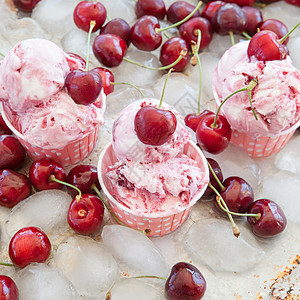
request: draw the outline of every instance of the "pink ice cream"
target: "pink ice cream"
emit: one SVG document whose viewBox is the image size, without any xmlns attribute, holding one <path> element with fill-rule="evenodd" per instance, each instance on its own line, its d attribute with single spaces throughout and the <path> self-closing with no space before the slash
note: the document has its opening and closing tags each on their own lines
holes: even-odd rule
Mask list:
<svg viewBox="0 0 300 300">
<path fill-rule="evenodd" d="M 221 58 L 214 72 L 213 83 L 216 99 L 219 103 L 236 90 L 246 87 L 253 78 L 257 78 L 258 83 L 252 92 L 252 96 L 253 106 L 259 120 L 255 119 L 251 109 L 247 91 L 241 92 L 230 98 L 222 107 L 224 113 L 232 128 L 244 132 L 250 137 L 255 138 L 262 136 L 274 136 L 279 135 L 293 126 L 300 120 L 300 74 L 298 70 L 293 67 L 291 59 L 268 61 L 266 62 L 258 61 L 254 58 L 248 59 L 247 52 L 248 42 L 240 42 L 229 49 Z"/>
<path fill-rule="evenodd" d="M 134 119 L 137 112 L 143 105 L 149 105 L 158 106 L 159 101 L 154 99 L 142 99 L 131 104 L 122 111 L 119 118 L 115 121 L 113 133 L 113 147 L 115 154 L 119 160 L 115 165 L 108 167 L 106 175 L 111 183 L 112 188 L 111 192 L 115 199 L 131 210 L 138 214 L 172 214 L 181 209 L 195 203 L 201 195 L 199 191 L 204 191 L 205 187 L 208 183 L 208 172 L 206 163 L 196 161 L 189 157 L 189 151 L 183 155 L 185 145 L 189 143 L 190 147 L 197 147 L 190 142 L 190 135 L 177 111 L 165 104 L 163 108 L 172 110 L 175 114 L 178 120 L 176 130 L 166 143 L 158 147 L 154 147 L 141 143 L 137 137 L 134 128 Z"/>
<path fill-rule="evenodd" d="M 65 78 L 70 71 L 81 68 L 81 63 L 67 54 L 55 44 L 47 40 L 41 39 L 30 39 L 18 43 L 7 55 L 0 64 L 0 98 L 3 103 L 6 114 L 13 126 L 22 134 L 24 139 L 42 148 L 61 148 L 71 142 L 81 138 L 86 134 L 93 130 L 96 125 L 104 123 L 103 110 L 96 106 L 100 106 L 104 96 L 103 92 L 93 104 L 86 106 L 76 104 L 69 96 L 64 86 Z"/>
<path fill-rule="evenodd" d="M 133 121 L 136 114 L 141 107 L 146 105 L 150 105 L 155 107 L 159 107 L 159 101 L 155 99 L 142 99 L 131 104 L 124 109 L 122 111 L 113 126 L 113 141 L 112 143 L 114 151 L 118 159 L 122 161 L 145 162 L 149 162 L 164 161 L 177 155 L 183 147 L 190 139 L 190 133 L 185 127 L 183 119 L 176 111 L 167 104 L 162 104 L 162 109 L 170 110 L 177 116 L 177 127 L 175 132 L 171 135 L 166 143 L 160 146 L 154 146 L 143 144 L 138 138 L 135 131 Z"/>
</svg>

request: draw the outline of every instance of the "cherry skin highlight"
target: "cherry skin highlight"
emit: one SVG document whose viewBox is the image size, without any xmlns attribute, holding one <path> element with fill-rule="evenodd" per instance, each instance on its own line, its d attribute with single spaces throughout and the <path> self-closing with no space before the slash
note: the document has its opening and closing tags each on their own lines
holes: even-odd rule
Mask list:
<svg viewBox="0 0 300 300">
<path fill-rule="evenodd" d="M 251 225 L 253 233 L 258 236 L 266 238 L 275 236 L 279 234 L 285 230 L 287 224 L 287 220 L 285 215 L 281 208 L 274 202 L 268 199 L 259 199 L 251 204 L 248 210 L 248 213 L 255 214 L 262 214 L 258 220 L 253 217 L 247 217 L 247 222 Z"/>
<path fill-rule="evenodd" d="M 67 219 L 70 226 L 76 233 L 84 235 L 90 235 L 95 233 L 99 230 L 103 220 L 104 210 L 104 205 L 98 197 L 88 194 L 83 194 L 78 202 L 76 198 L 71 202 L 68 212 Z"/>
<path fill-rule="evenodd" d="M 50 180 L 50 175 L 54 175 L 58 180 L 64 181 L 66 180 L 66 176 L 64 168 L 59 164 L 55 162 L 48 158 L 43 158 L 43 159 L 36 161 L 30 166 L 29 173 L 29 177 L 31 182 L 33 186 L 39 190 L 60 189 L 62 188 L 62 184 L 55 182 Z"/>
<path fill-rule="evenodd" d="M 204 296 L 206 289 L 206 282 L 203 276 L 199 270 L 194 266 L 189 263 L 183 262 L 179 262 L 172 267 L 171 272 L 165 284 L 165 295 L 168 300 L 200 300 Z"/>
<path fill-rule="evenodd" d="M 137 136 L 142 143 L 154 146 L 159 146 L 165 143 L 174 132 L 175 132 L 177 124 L 177 119 L 173 112 L 166 110 L 159 109 L 151 106 L 143 106 L 137 113 L 134 120 L 134 126 Z"/>
<path fill-rule="evenodd" d="M 106 19 L 107 15 L 106 9 L 100 2 L 94 1 L 80 1 L 82 2 L 78 3 L 74 10 L 73 15 L 73 19 L 77 27 L 87 32 L 89 32 L 90 27 L 90 23 L 91 21 L 95 21 L 96 23 L 92 31 L 93 32 L 94 32 L 100 29 L 104 23 Z"/>
<path fill-rule="evenodd" d="M 19 294 L 18 289 L 14 281 L 9 276 L 1 275 L 0 276 L 0 299 L 3 300 L 18 300 L 19 298 Z"/>
<path fill-rule="evenodd" d="M 115 67 L 120 65 L 127 51 L 127 46 L 123 39 L 116 35 L 112 34 L 101 34 L 95 38 L 93 45 L 93 50 L 94 54 L 98 61 L 108 67 Z"/>
<path fill-rule="evenodd" d="M 31 192 L 31 185 L 29 179 L 24 175 L 13 171 L 8 169 L 4 169 L 0 171 L 0 204 L 7 207 L 11 208 L 21 201 L 30 196 Z"/>
<path fill-rule="evenodd" d="M 183 49 L 187 49 L 190 47 L 189 46 L 185 40 L 179 37 L 173 37 L 169 39 L 162 45 L 160 55 L 160 62 L 161 62 L 163 66 L 167 66 L 171 64 L 177 60 Z M 183 71 L 186 67 L 189 61 L 189 55 L 188 53 L 180 60 L 181 61 L 171 68 L 175 69 L 174 70 L 174 71 L 179 72 Z"/>
<path fill-rule="evenodd" d="M 36 227 L 26 227 L 19 230 L 12 238 L 9 245 L 9 255 L 12 262 L 18 267 L 23 268 L 30 264 L 34 262 L 39 263 L 43 263 L 49 258 L 51 251 L 51 244 L 49 239 L 43 231 Z"/>
</svg>

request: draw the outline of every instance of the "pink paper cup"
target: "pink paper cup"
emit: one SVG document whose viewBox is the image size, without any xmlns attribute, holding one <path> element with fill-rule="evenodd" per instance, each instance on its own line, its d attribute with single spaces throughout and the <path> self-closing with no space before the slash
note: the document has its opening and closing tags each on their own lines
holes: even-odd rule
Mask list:
<svg viewBox="0 0 300 300">
<path fill-rule="evenodd" d="M 2 102 L 1 104 L 1 113 L 4 120 L 7 125 L 16 136 L 22 145 L 26 150 L 29 156 L 35 161 L 46 157 L 49 158 L 65 167 L 76 164 L 84 159 L 91 153 L 95 146 L 98 136 L 100 124 L 97 124 L 93 129 L 93 130 L 87 133 L 81 138 L 77 140 L 70 143 L 62 148 L 44 148 L 33 144 L 29 141 L 25 139 L 23 135 L 11 124 L 7 117 Z M 104 113 L 106 106 L 106 98 L 103 93 L 102 102 L 102 108 Z"/>
<path fill-rule="evenodd" d="M 244 132 L 232 128 L 231 142 L 235 145 L 244 149 L 250 157 L 267 157 L 278 152 L 285 146 L 292 136 L 297 128 L 300 126 L 300 120 L 293 125 L 293 126 L 277 135 L 269 136 L 260 136 L 255 138 L 251 137 Z M 218 107 L 221 103 L 214 87 L 213 86 L 213 91 L 216 102 Z M 221 108 L 222 114 L 226 116 L 225 112 Z M 226 120 L 230 123 L 229 119 Z"/>
<path fill-rule="evenodd" d="M 148 213 L 138 214 L 137 212 L 133 211 L 116 200 L 111 194 L 112 189 L 111 183 L 106 176 L 107 168 L 115 164 L 118 160 L 115 155 L 111 143 L 109 143 L 102 152 L 99 158 L 98 167 L 98 176 L 103 191 L 113 212 L 119 219 L 121 221 L 129 227 L 139 230 L 151 229 L 149 236 L 162 236 L 175 230 L 182 225 L 184 221 L 188 218 L 193 205 L 200 199 L 206 189 L 207 185 L 203 186 L 191 200 L 189 204 L 186 207 L 180 208 L 176 211 L 153 214 Z M 205 171 L 206 176 L 205 181 L 209 182 L 209 172 L 206 160 L 201 150 L 193 142 L 189 142 L 183 149 L 183 153 L 198 162 L 200 168 Z"/>
</svg>

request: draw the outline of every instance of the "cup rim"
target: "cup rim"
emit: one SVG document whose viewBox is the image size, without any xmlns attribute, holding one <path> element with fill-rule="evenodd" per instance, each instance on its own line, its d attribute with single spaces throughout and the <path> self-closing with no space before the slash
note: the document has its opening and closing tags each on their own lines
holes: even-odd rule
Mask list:
<svg viewBox="0 0 300 300">
<path fill-rule="evenodd" d="M 258 136 L 258 138 L 265 137 L 278 137 L 284 135 L 286 135 L 296 130 L 300 125 L 300 117 L 299 120 L 293 125 L 289 128 L 285 130 L 284 130 L 277 134 L 273 134 L 267 135 L 268 136 L 262 135 Z M 219 107 L 221 103 L 220 99 L 218 95 L 214 83 L 212 87 L 213 91 L 213 95 L 215 99 L 217 106 Z M 248 134 L 244 131 L 232 128 L 234 130 L 238 130 L 236 131 L 242 132 L 246 134 Z M 222 113 L 226 116 L 225 112 L 224 111 L 222 106 L 221 109 Z"/>
<path fill-rule="evenodd" d="M 192 207 L 201 197 L 205 191 L 208 185 L 209 179 L 209 171 L 205 156 L 201 150 L 193 141 L 189 141 L 186 145 L 188 144 L 193 147 L 197 151 L 200 156 L 203 163 L 204 169 L 205 175 L 206 173 L 207 184 L 202 187 L 194 196 L 187 206 L 178 208 L 178 210 L 171 212 L 149 213 L 145 213 L 139 214 L 135 211 L 128 208 L 114 198 L 110 193 L 106 187 L 103 180 L 102 175 L 105 176 L 105 173 L 101 174 L 102 165 L 103 159 L 107 153 L 107 151 L 111 148 L 113 152 L 112 142 L 109 142 L 104 148 L 101 153 L 99 157 L 97 169 L 98 177 L 101 187 L 105 195 L 109 200 L 111 202 L 119 208 L 124 211 L 134 216 L 143 217 L 151 219 L 168 217 L 182 212 Z"/>
<path fill-rule="evenodd" d="M 4 107 L 4 105 L 2 101 L 0 101 L 0 113 L 4 121 L 11 131 L 16 135 L 18 139 L 20 139 L 25 142 L 28 142 L 22 133 L 17 130 L 11 123 L 8 119 L 5 112 Z M 103 109 L 103 114 L 105 113 L 106 107 L 106 96 L 102 88 L 101 95 L 102 99 L 101 106 L 102 111 Z M 42 147 L 33 143 L 30 142 L 31 145 L 36 148 L 44 149 L 44 147 Z M 88 132 L 82 136 L 81 139 L 86 137 L 86 136 L 90 134 L 90 132 Z M 46 148 L 49 150 L 53 149 L 57 149 L 57 148 Z M 59 149 L 63 149 L 64 147 L 60 148 L 58 148 Z"/>
</svg>

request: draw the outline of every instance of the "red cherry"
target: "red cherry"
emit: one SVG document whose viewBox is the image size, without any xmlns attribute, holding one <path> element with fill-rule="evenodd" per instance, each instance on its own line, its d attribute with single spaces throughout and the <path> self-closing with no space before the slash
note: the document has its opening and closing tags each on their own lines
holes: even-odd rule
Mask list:
<svg viewBox="0 0 300 300">
<path fill-rule="evenodd" d="M 192 129 L 195 133 L 196 132 L 199 122 L 201 118 L 208 114 L 214 114 L 213 112 L 208 110 L 203 110 L 199 115 L 195 113 L 189 114 L 185 117 L 184 122 L 185 120 L 185 125 Z"/>
<path fill-rule="evenodd" d="M 114 67 L 120 65 L 126 53 L 127 49 L 126 44 L 123 39 L 116 35 L 112 34 L 101 34 L 95 38 L 93 45 L 93 51 L 95 56 L 99 61 L 101 63 L 108 67 Z"/>
<path fill-rule="evenodd" d="M 32 12 L 32 11 L 40 0 L 13 0 L 13 2 L 17 9 L 18 9 L 24 12 Z"/>
<path fill-rule="evenodd" d="M 0 169 L 12 169 L 14 170 L 19 168 L 24 164 L 26 157 L 26 153 L 23 147 L 19 141 L 13 136 L 9 135 L 0 135 Z"/>
<path fill-rule="evenodd" d="M 172 267 L 171 272 L 165 284 L 165 295 L 168 300 L 200 300 L 204 296 L 206 289 L 206 282 L 203 276 L 199 270 L 194 266 L 188 263 L 184 262 L 179 262 Z"/>
<path fill-rule="evenodd" d="M 241 178 L 236 176 L 232 176 L 225 179 L 226 180 L 222 183 L 224 187 L 220 193 L 227 206 L 230 211 L 238 213 L 246 213 L 249 207 L 254 200 L 254 195 L 253 191 L 251 187 L 245 180 Z"/>
<path fill-rule="evenodd" d="M 87 32 L 89 32 L 90 26 L 90 22 L 95 20 L 96 24 L 93 29 L 92 32 L 94 32 L 100 29 L 104 23 L 106 19 L 107 14 L 106 9 L 100 2 L 94 1 L 80 1 L 82 2 L 78 3 L 74 10 L 73 14 L 73 18 L 75 23 L 77 27 Z"/>
<path fill-rule="evenodd" d="M 137 0 L 135 8 L 135 12 L 137 17 L 139 18 L 145 15 L 152 15 L 158 18 L 158 19 L 162 19 L 165 17 L 166 13 L 166 9 L 165 4 L 163 0 Z"/>
<path fill-rule="evenodd" d="M 93 166 L 89 165 L 77 165 L 70 170 L 66 178 L 67 183 L 71 184 L 77 187 L 81 192 L 86 194 L 94 192 L 95 191 L 91 189 L 92 184 L 96 184 L 96 185 L 99 190 L 101 189 L 100 184 L 98 178 L 97 168 Z M 70 194 L 74 197 L 78 194 L 76 190 L 72 188 L 68 187 L 68 190 Z"/>
<path fill-rule="evenodd" d="M 199 123 L 196 132 L 196 136 L 198 144 L 206 151 L 213 154 L 217 154 L 225 150 L 229 144 L 231 136 L 231 128 L 226 118 L 222 115 L 218 115 L 217 118 L 216 128 L 213 128 L 212 126 L 214 122 L 215 114 L 208 114 L 202 118 Z"/>
<path fill-rule="evenodd" d="M 259 26 L 260 30 L 260 31 L 265 30 L 269 30 L 275 32 L 279 39 L 280 39 L 286 35 L 289 31 L 287 27 L 284 23 L 279 20 L 275 19 L 268 19 L 264 21 L 263 21 L 261 25 Z M 288 37 L 284 40 L 283 44 L 287 44 L 289 37 Z"/>
<path fill-rule="evenodd" d="M 52 181 L 49 179 L 50 175 L 54 175 L 58 180 L 64 181 L 66 180 L 66 176 L 64 168 L 59 164 L 55 162 L 48 158 L 43 158 L 43 159 L 36 161 L 30 166 L 29 173 L 29 177 L 31 182 L 33 186 L 39 190 L 60 189 L 62 188 L 62 184 Z"/>
<path fill-rule="evenodd" d="M 223 174 L 221 169 L 218 163 L 214 159 L 208 158 L 207 159 L 208 163 L 210 164 L 214 172 L 218 178 L 221 183 L 223 180 Z M 210 182 L 216 190 L 220 191 L 221 189 L 220 185 L 218 183 L 213 175 L 211 171 L 209 171 Z M 208 186 L 203 195 L 203 196 L 208 197 L 215 195 L 215 192 L 209 187 Z"/>
<path fill-rule="evenodd" d="M 14 281 L 9 277 L 4 275 L 0 275 L 0 299 L 3 300 L 18 300 L 19 298 L 19 294 L 18 289 Z"/>
<path fill-rule="evenodd" d="M 160 61 L 163 66 L 167 66 L 171 64 L 177 60 L 180 54 L 183 49 L 188 49 L 189 47 L 186 41 L 183 39 L 179 37 L 173 37 L 169 39 L 162 45 L 160 55 Z M 187 53 L 181 60 L 181 61 L 174 66 L 172 67 L 175 71 L 179 72 L 184 70 L 187 65 L 189 61 L 189 54 Z"/>
<path fill-rule="evenodd" d="M 12 262 L 18 267 L 23 268 L 33 262 L 39 263 L 43 263 L 49 258 L 51 251 L 51 244 L 49 239 L 43 231 L 38 228 L 34 227 L 26 227 L 19 230 L 12 238 L 9 245 L 9 255 Z"/>
<path fill-rule="evenodd" d="M 214 1 L 207 3 L 204 8 L 202 12 L 201 16 L 207 19 L 211 22 L 212 22 L 212 19 L 216 11 L 219 7 L 224 5 L 226 3 L 223 1 Z"/>
<path fill-rule="evenodd" d="M 160 25 L 159 22 L 157 18 L 153 16 L 144 16 L 140 18 L 139 18 L 136 23 L 132 26 L 131 31 L 131 40 L 135 47 L 143 51 L 152 51 L 156 49 L 161 45 L 162 41 L 162 36 L 161 34 L 156 32 L 155 30 L 156 28 L 160 29 Z"/>
<path fill-rule="evenodd" d="M 91 71 L 86 71 L 78 69 L 78 70 L 70 71 L 65 80 L 65 85 L 67 89 L 68 93 L 75 103 L 84 105 L 88 105 L 93 103 L 99 96 L 102 89 L 102 79 L 98 72 Z"/>
<path fill-rule="evenodd" d="M 254 234 L 260 237 L 271 237 L 279 234 L 285 229 L 287 224 L 287 220 L 284 213 L 280 207 L 274 202 L 270 200 L 266 199 L 259 199 L 251 204 L 248 211 L 249 214 L 262 214 L 258 220 L 254 217 L 247 217 L 247 221 L 251 226 Z"/>
<path fill-rule="evenodd" d="M 212 40 L 213 32 L 212 26 L 208 20 L 202 17 L 196 17 L 189 20 L 180 26 L 179 31 L 181 37 L 182 37 L 190 46 L 193 40 L 196 44 L 197 42 L 198 37 L 197 32 L 198 28 L 201 32 L 201 35 L 200 50 L 208 46 Z"/>
<path fill-rule="evenodd" d="M 154 146 L 158 146 L 164 144 L 175 131 L 177 125 L 177 121 L 176 117 L 172 111 L 159 109 L 151 106 L 143 106 L 137 113 L 134 120 L 134 124 L 135 130 L 139 139 L 142 143 Z"/>
<path fill-rule="evenodd" d="M 225 35 L 231 32 L 238 34 L 240 34 L 244 31 L 246 30 L 247 24 L 247 20 L 246 16 L 241 8 L 241 7 L 236 4 L 232 3 L 227 3 L 224 5 L 219 7 L 216 11 L 213 17 L 212 21 L 212 25 L 215 31 L 221 35 Z"/>
<path fill-rule="evenodd" d="M 9 135 L 13 134 L 12 133 L 12 132 L 6 124 L 4 120 L 3 119 L 2 115 L 0 115 L 0 135 L 4 134 Z"/>
<path fill-rule="evenodd" d="M 261 61 L 282 60 L 286 58 L 287 54 L 284 45 L 281 44 L 277 35 L 271 31 L 265 30 L 257 33 L 252 37 L 248 46 L 247 53 L 250 60 L 253 55 L 257 59 Z"/>
<path fill-rule="evenodd" d="M 262 22 L 263 22 L 263 19 L 262 12 L 257 8 L 249 6 L 243 6 L 242 9 L 246 16 L 247 20 L 247 26 L 246 30 L 248 34 L 252 36 L 253 35 L 257 32 L 257 30 Z"/>
<path fill-rule="evenodd" d="M 114 90 L 114 85 L 110 84 L 115 81 L 113 73 L 108 69 L 100 67 L 97 67 L 91 70 L 94 71 L 98 72 L 102 79 L 103 86 L 103 90 L 106 95 L 107 95 L 113 92 Z"/>
<path fill-rule="evenodd" d="M 182 20 L 190 14 L 196 7 L 193 5 L 187 2 L 183 1 L 176 1 L 168 8 L 167 13 L 167 17 L 168 21 L 174 24 Z M 201 12 L 197 11 L 193 14 L 192 18 L 196 17 L 200 17 L 200 13 Z"/>
<path fill-rule="evenodd" d="M 31 185 L 29 179 L 24 175 L 13 171 L 8 169 L 4 169 L 0 171 L 0 204 L 10 208 L 14 206 L 21 201 L 30 196 L 31 192 Z"/>
<path fill-rule="evenodd" d="M 67 54 L 71 57 L 76 59 L 77 60 L 81 63 L 81 68 L 84 69 L 85 69 L 86 65 L 86 61 L 80 56 L 74 53 L 68 52 Z"/>
<path fill-rule="evenodd" d="M 280 1 L 281 0 L 259 0 L 263 3 L 269 4 Z"/>
<path fill-rule="evenodd" d="M 87 194 L 83 194 L 80 200 L 78 202 L 75 198 L 71 203 L 69 208 L 67 217 L 68 223 L 73 230 L 77 233 L 84 235 L 89 235 L 93 234 L 99 230 L 103 220 L 104 211 L 104 207 L 101 201 L 98 197 L 91 195 Z"/>
<path fill-rule="evenodd" d="M 285 0 L 287 3 L 300 7 L 300 0 Z"/>
<path fill-rule="evenodd" d="M 253 6 L 255 2 L 255 0 L 223 0 L 228 3 L 233 3 L 239 5 L 240 7 L 247 6 Z"/>
<path fill-rule="evenodd" d="M 120 18 L 115 18 L 108 22 L 105 26 L 101 28 L 100 33 L 103 34 L 107 33 L 116 35 L 123 39 L 128 48 L 131 42 L 130 37 L 130 33 L 131 29 L 129 24 L 124 20 Z"/>
</svg>

